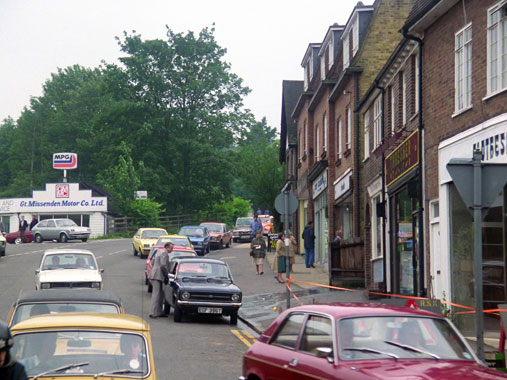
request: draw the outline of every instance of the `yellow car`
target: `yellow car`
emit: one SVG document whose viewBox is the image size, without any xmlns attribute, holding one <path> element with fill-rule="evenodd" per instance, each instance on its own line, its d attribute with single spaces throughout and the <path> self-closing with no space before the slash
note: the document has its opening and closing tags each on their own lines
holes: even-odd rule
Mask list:
<svg viewBox="0 0 507 380">
<path fill-rule="evenodd" d="M 133 243 L 133 253 L 135 257 L 139 254 L 141 259 L 147 257 L 151 249 L 152 245 L 156 243 L 160 236 L 168 234 L 166 230 L 161 228 L 140 228 L 136 233 L 133 238 L 132 245 Z"/>
<path fill-rule="evenodd" d="M 175 245 L 185 246 L 186 247 L 191 249 L 195 249 L 191 242 L 187 235 L 166 234 L 166 235 L 160 236 L 157 242 L 155 243 L 158 245 L 162 245 L 166 243 L 167 242 L 171 242 Z"/>
<path fill-rule="evenodd" d="M 5 256 L 6 248 L 6 240 L 2 233 L 0 231 L 0 256 Z"/>
<path fill-rule="evenodd" d="M 64 380 L 105 379 L 133 379 L 156 380 L 156 374 L 149 325 L 139 317 L 125 314 L 87 313 L 64 313 L 62 314 L 48 314 L 31 317 L 13 326 L 11 330 L 14 342 L 11 352 L 24 366 L 29 378 L 56 378 Z"/>
</svg>

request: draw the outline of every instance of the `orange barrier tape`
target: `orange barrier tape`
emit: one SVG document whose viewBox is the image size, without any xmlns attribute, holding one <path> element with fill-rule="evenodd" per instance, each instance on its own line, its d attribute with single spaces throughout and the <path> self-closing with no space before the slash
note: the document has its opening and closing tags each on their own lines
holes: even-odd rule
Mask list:
<svg viewBox="0 0 507 380">
<path fill-rule="evenodd" d="M 304 305 L 303 303 L 292 290 L 290 286 L 290 282 L 288 280 L 285 284 L 292 295 L 299 303 L 300 305 Z"/>
<path fill-rule="evenodd" d="M 346 291 L 364 292 L 375 295 L 379 295 L 398 298 L 409 299 L 426 300 L 430 300 L 430 298 L 424 297 L 410 296 L 394 294 L 377 292 L 365 290 L 355 289 L 346 288 L 328 285 L 305 281 L 297 280 L 290 277 L 286 279 L 288 284 L 290 284 L 290 282 L 299 283 L 320 287 L 322 287 L 339 290 Z M 471 311 L 452 313 L 456 314 L 475 313 L 475 308 L 463 305 L 457 304 L 452 302 L 440 300 L 441 303 L 452 306 L 470 310 Z M 507 311 L 503 309 L 491 309 L 488 311 L 483 311 L 486 312 L 493 313 L 497 311 Z"/>
</svg>

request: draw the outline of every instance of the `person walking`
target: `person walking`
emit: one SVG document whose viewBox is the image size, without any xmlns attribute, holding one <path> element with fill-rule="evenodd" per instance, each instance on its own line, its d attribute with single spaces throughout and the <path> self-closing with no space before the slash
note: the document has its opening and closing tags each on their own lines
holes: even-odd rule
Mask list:
<svg viewBox="0 0 507 380">
<path fill-rule="evenodd" d="M 297 242 L 294 235 L 291 232 L 290 236 L 289 251 L 290 258 L 289 267 L 290 272 L 293 272 L 293 266 L 295 263 L 296 254 L 298 247 Z"/>
<path fill-rule="evenodd" d="M 262 237 L 262 222 L 259 220 L 258 215 L 254 215 L 254 219 L 250 224 L 250 232 L 253 240 L 256 237 L 257 231 L 260 231 Z"/>
<path fill-rule="evenodd" d="M 27 239 L 26 240 L 25 232 L 28 227 L 28 224 L 24 216 L 21 216 L 21 219 L 19 219 L 19 225 L 20 237 L 22 242 L 25 243 Z"/>
<path fill-rule="evenodd" d="M 285 235 L 281 232 L 278 237 L 278 242 L 277 240 L 275 259 L 277 264 L 277 268 L 276 272 L 277 272 L 276 278 L 279 283 L 284 283 L 283 279 L 283 275 L 286 271 L 286 254 Z"/>
<path fill-rule="evenodd" d="M 315 268 L 314 263 L 314 255 L 315 237 L 313 225 L 313 221 L 309 221 L 302 234 L 302 237 L 304 241 L 305 257 L 305 264 L 306 268 Z"/>
<path fill-rule="evenodd" d="M 173 249 L 173 243 L 169 242 L 164 244 L 164 249 L 158 250 L 152 259 L 153 266 L 149 276 L 149 279 L 152 285 L 152 292 L 150 313 L 149 318 L 167 317 L 163 311 L 164 295 L 163 288 L 163 284 L 168 282 L 169 262 L 169 253 L 171 253 Z"/>
<path fill-rule="evenodd" d="M 22 363 L 17 362 L 15 357 L 11 355 L 10 350 L 14 344 L 12 336 L 9 328 L 4 322 L 0 321 L 0 379 L 5 380 L 28 380 L 27 375 L 24 367 Z"/>
<path fill-rule="evenodd" d="M 34 226 L 38 223 L 38 220 L 35 215 L 32 215 L 32 219 L 29 226 L 29 229 L 32 230 Z"/>
<path fill-rule="evenodd" d="M 256 231 L 256 237 L 252 240 L 251 245 L 251 255 L 253 259 L 253 262 L 256 266 L 256 275 L 263 275 L 263 269 L 264 259 L 266 255 L 266 244 L 262 236 L 262 231 Z"/>
</svg>

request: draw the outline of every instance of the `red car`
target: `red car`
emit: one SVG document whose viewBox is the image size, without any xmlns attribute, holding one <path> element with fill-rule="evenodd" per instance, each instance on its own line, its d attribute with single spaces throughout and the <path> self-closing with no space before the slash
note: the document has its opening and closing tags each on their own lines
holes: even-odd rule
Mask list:
<svg viewBox="0 0 507 380">
<path fill-rule="evenodd" d="M 369 380 L 400 379 L 451 380 L 506 379 L 507 375 L 483 366 L 463 337 L 449 320 L 427 311 L 373 304 L 321 304 L 303 306 L 289 309 L 282 313 L 247 351 L 243 359 L 243 380 L 296 379 L 316 379 Z"/>
<path fill-rule="evenodd" d="M 214 247 L 220 248 L 220 249 L 224 247 L 229 248 L 232 244 L 232 231 L 228 229 L 226 224 L 224 223 L 209 222 L 205 222 L 200 224 L 200 226 L 207 227 L 209 232 L 210 238 L 210 245 Z"/>
<path fill-rule="evenodd" d="M 148 292 L 151 293 L 152 291 L 152 286 L 148 278 L 149 275 L 152 269 L 152 265 L 151 261 L 154 255 L 158 250 L 164 248 L 164 244 L 159 245 L 153 245 L 148 256 L 146 261 L 145 276 L 145 283 L 148 287 Z M 173 250 L 169 256 L 169 262 L 176 257 L 184 257 L 197 256 L 196 251 L 187 247 L 178 245 L 174 245 Z"/>
<path fill-rule="evenodd" d="M 21 244 L 22 242 L 20 234 L 20 233 L 19 229 L 18 231 L 12 232 L 5 235 L 5 237 L 7 242 L 13 244 Z M 27 230 L 26 232 L 25 230 L 25 242 L 29 243 L 33 241 L 33 236 L 31 231 Z"/>
</svg>

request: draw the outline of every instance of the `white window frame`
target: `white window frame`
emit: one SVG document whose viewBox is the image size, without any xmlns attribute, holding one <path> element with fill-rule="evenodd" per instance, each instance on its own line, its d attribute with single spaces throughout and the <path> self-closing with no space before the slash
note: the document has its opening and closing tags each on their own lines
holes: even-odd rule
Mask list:
<svg viewBox="0 0 507 380">
<path fill-rule="evenodd" d="M 329 50 L 328 63 L 330 70 L 334 62 L 334 33 L 333 33 L 330 40 L 329 47 L 328 45 Z"/>
<path fill-rule="evenodd" d="M 308 150 L 308 144 L 307 127 L 307 122 L 305 118 L 304 123 L 304 130 L 303 134 L 304 142 L 304 155 L 306 155 Z"/>
<path fill-rule="evenodd" d="M 499 2 L 494 6 L 488 9 L 487 22 L 487 88 L 488 96 L 490 96 L 503 91 L 507 89 L 507 54 L 507 38 L 502 36 L 502 27 L 504 30 L 504 34 L 507 33 L 507 1 L 504 0 Z M 504 11 L 504 17 L 500 13 L 498 22 L 492 23 L 491 19 L 494 13 L 499 11 Z M 496 66 L 493 67 L 492 56 L 495 53 L 496 62 Z M 502 72 L 502 66 L 506 67 L 506 71 Z M 492 37 L 496 37 L 493 42 Z M 497 46 L 492 47 L 493 43 Z M 505 76 L 505 81 L 502 77 Z"/>
<path fill-rule="evenodd" d="M 342 121 L 341 116 L 338 120 L 337 127 L 338 153 L 338 158 L 341 158 L 343 153 L 342 138 L 343 133 L 342 128 Z"/>
<path fill-rule="evenodd" d="M 304 67 L 304 89 L 305 91 L 308 90 L 309 84 L 309 72 L 308 74 L 309 68 L 309 63 L 307 63 Z"/>
<path fill-rule="evenodd" d="M 351 142 L 352 138 L 351 136 L 352 126 L 352 122 L 351 109 L 350 105 L 346 107 L 347 125 L 347 136 L 346 147 L 347 149 L 351 149 Z"/>
<path fill-rule="evenodd" d="M 365 160 L 369 158 L 370 154 L 370 115 L 369 111 L 370 110 L 366 111 L 363 117 L 364 123 L 364 158 Z"/>
<path fill-rule="evenodd" d="M 455 34 L 455 114 L 469 108 L 472 106 L 472 23 L 470 23 Z"/>
<path fill-rule="evenodd" d="M 383 247 L 382 240 L 380 243 L 380 252 L 377 252 L 377 231 L 379 219 L 377 216 L 377 208 L 376 204 L 382 201 L 380 192 L 372 197 L 371 202 L 372 211 L 371 214 L 371 223 L 372 229 L 371 227 L 372 249 L 372 260 L 380 259 L 384 257 Z M 380 221 L 380 239 L 382 239 L 384 232 L 382 221 Z"/>
<path fill-rule="evenodd" d="M 406 125 L 407 121 L 407 70 L 404 70 L 401 75 L 402 79 L 402 119 L 403 127 Z"/>
<path fill-rule="evenodd" d="M 323 116 L 323 143 L 324 141 L 323 147 L 324 151 L 328 152 L 328 122 L 327 113 L 325 112 Z"/>
<path fill-rule="evenodd" d="M 358 15 L 356 15 L 354 22 L 353 20 L 352 28 L 353 32 L 352 51 L 353 56 L 355 55 L 359 48 L 359 24 Z"/>
<path fill-rule="evenodd" d="M 299 160 L 301 160 L 303 155 L 303 148 L 302 133 L 303 133 L 301 129 L 300 128 L 298 135 L 298 152 Z"/>
<path fill-rule="evenodd" d="M 381 143 L 382 142 L 381 129 L 382 109 L 381 104 L 381 96 L 378 96 L 376 100 L 374 102 L 374 148 L 377 148 Z"/>
<path fill-rule="evenodd" d="M 395 111 L 396 109 L 394 86 L 392 86 L 390 87 L 391 99 L 391 122 L 390 120 L 391 126 L 391 131 L 393 135 L 395 131 L 395 118 L 396 116 Z"/>
<path fill-rule="evenodd" d="M 326 76 L 326 72 L 325 68 L 326 64 L 325 59 L 325 52 L 320 58 L 321 75 L 321 79 L 324 80 L 325 80 Z"/>
<path fill-rule="evenodd" d="M 342 46 L 343 52 L 343 67 L 344 69 L 348 67 L 349 65 L 349 40 L 348 36 L 346 36 L 343 41 L 343 48 Z"/>
<path fill-rule="evenodd" d="M 320 159 L 320 151 L 321 147 L 320 142 L 320 127 L 317 123 L 315 130 L 315 161 L 319 161 Z"/>
</svg>

